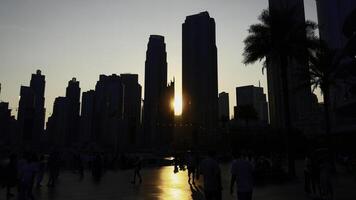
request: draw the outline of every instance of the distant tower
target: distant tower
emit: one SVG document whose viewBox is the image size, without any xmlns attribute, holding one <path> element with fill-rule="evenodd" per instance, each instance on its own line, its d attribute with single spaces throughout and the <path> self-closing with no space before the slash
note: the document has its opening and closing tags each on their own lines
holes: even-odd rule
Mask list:
<svg viewBox="0 0 356 200">
<path fill-rule="evenodd" d="M 95 88 L 95 111 L 94 118 L 95 140 L 98 144 L 104 148 L 107 148 L 115 151 L 119 151 L 119 148 L 125 148 L 118 145 L 120 140 L 126 140 L 122 135 L 126 131 L 122 129 L 124 100 L 124 86 L 121 77 L 115 74 L 108 76 L 104 75 L 100 75 L 99 81 L 97 81 Z"/>
<path fill-rule="evenodd" d="M 66 98 L 68 102 L 68 118 L 67 116 L 68 122 L 68 135 L 67 140 L 68 138 L 67 144 L 71 144 L 77 141 L 79 138 L 78 139 L 79 133 L 79 121 L 80 101 L 80 92 L 81 90 L 79 86 L 79 81 L 76 80 L 76 78 L 74 78 L 68 82 L 68 85 L 66 89 Z"/>
<path fill-rule="evenodd" d="M 229 94 L 225 92 L 221 92 L 219 95 L 218 104 L 219 102 L 219 121 L 228 121 L 230 119 L 229 102 Z"/>
<path fill-rule="evenodd" d="M 194 130 L 199 129 L 201 133 L 206 134 L 216 132 L 218 117 L 218 72 L 217 53 L 215 29 L 215 20 L 209 16 L 208 12 L 203 12 L 195 15 L 187 16 L 185 21 L 182 26 L 182 40 L 182 76 L 183 108 L 182 117 L 185 123 L 192 125 Z"/>
<path fill-rule="evenodd" d="M 30 83 L 30 87 L 21 86 L 19 106 L 18 117 L 20 129 L 20 134 L 22 141 L 26 144 L 37 146 L 42 138 L 44 129 L 45 117 L 45 110 L 44 105 L 45 99 L 44 95 L 45 91 L 45 76 L 41 74 L 41 70 L 37 70 L 36 74 L 32 74 Z"/>
<path fill-rule="evenodd" d="M 80 131 L 80 137 L 79 141 L 83 143 L 94 142 L 95 138 L 94 131 L 94 124 L 95 96 L 95 91 L 93 90 L 88 90 L 90 91 L 83 92 L 82 97 L 81 111 L 80 126 L 81 126 Z"/>
<path fill-rule="evenodd" d="M 144 134 L 144 142 L 146 146 L 150 146 L 158 139 L 157 126 L 159 124 L 160 114 L 162 106 L 160 103 L 162 102 L 163 94 L 167 85 L 167 60 L 166 45 L 164 41 L 164 37 L 157 35 L 151 35 L 148 43 L 146 55 L 145 70 L 145 81 L 144 104 L 143 118 Z"/>
<path fill-rule="evenodd" d="M 138 141 L 138 132 L 140 124 L 141 112 L 141 94 L 142 88 L 140 84 L 138 82 L 138 74 L 120 74 L 124 87 L 124 115 L 123 117 L 128 127 L 128 131 L 127 141 L 131 146 L 133 145 L 137 145 Z"/>
</svg>

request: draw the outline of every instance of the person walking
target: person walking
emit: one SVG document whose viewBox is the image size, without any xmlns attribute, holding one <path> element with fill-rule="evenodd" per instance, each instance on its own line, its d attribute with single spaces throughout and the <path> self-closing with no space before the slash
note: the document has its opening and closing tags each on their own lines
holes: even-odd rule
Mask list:
<svg viewBox="0 0 356 200">
<path fill-rule="evenodd" d="M 201 162 L 200 169 L 200 173 L 203 175 L 204 179 L 204 191 L 206 200 L 221 200 L 222 198 L 222 189 L 221 178 L 221 172 L 220 167 L 218 163 L 215 159 L 215 152 L 210 152 L 208 153 L 208 157 Z"/>
<path fill-rule="evenodd" d="M 189 184 L 192 178 L 192 183 L 195 184 L 195 180 L 196 172 L 197 165 L 195 157 L 192 152 L 188 152 L 187 158 L 186 159 L 188 174 L 188 182 Z"/>
<path fill-rule="evenodd" d="M 251 163 L 245 159 L 243 155 L 242 155 L 236 154 L 238 155 L 234 155 L 235 159 L 232 164 L 231 169 L 230 193 L 233 194 L 235 181 L 236 183 L 237 199 L 240 200 L 252 200 L 253 186 L 253 167 Z"/>
<path fill-rule="evenodd" d="M 142 166 L 142 162 L 141 158 L 137 156 L 136 159 L 134 166 L 134 172 L 133 181 L 130 183 L 135 184 L 136 182 L 136 175 L 139 179 L 139 182 L 141 185 L 142 181 L 142 177 L 140 173 Z"/>
</svg>

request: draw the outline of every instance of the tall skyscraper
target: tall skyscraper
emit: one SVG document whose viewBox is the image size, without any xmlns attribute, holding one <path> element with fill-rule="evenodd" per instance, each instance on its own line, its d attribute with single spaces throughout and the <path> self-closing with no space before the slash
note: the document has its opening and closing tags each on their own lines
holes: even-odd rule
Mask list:
<svg viewBox="0 0 356 200">
<path fill-rule="evenodd" d="M 31 145 L 38 145 L 42 139 L 44 127 L 45 117 L 45 110 L 44 105 L 45 97 L 44 99 L 45 85 L 45 76 L 41 74 L 41 70 L 37 70 L 36 74 L 32 74 L 29 88 L 26 86 L 21 86 L 20 97 L 19 105 L 18 118 L 20 129 L 20 137 L 22 141 L 26 144 Z"/>
<path fill-rule="evenodd" d="M 49 135 L 49 139 L 50 145 L 57 148 L 61 148 L 66 147 L 69 145 L 70 139 L 71 138 L 69 134 L 69 118 L 68 120 L 69 112 L 68 113 L 69 109 L 69 103 L 68 98 L 64 97 L 57 97 L 54 102 L 52 115 L 48 118 L 47 128 L 47 132 Z"/>
<path fill-rule="evenodd" d="M 151 145 L 160 139 L 157 126 L 159 123 L 160 115 L 162 106 L 161 104 L 164 92 L 167 85 L 167 60 L 166 45 L 164 41 L 164 37 L 157 35 L 151 35 L 148 44 L 146 53 L 145 72 L 145 81 L 144 104 L 143 116 L 144 136 L 144 142 L 147 147 Z"/>
<path fill-rule="evenodd" d="M 310 86 L 306 85 L 305 81 L 310 79 L 308 76 L 308 70 L 307 59 L 304 64 L 299 64 L 294 60 L 289 60 L 287 68 L 287 73 L 289 97 L 289 112 L 292 125 L 296 125 L 301 120 L 306 120 L 310 115 L 312 108 L 312 94 Z M 286 113 L 283 90 L 283 83 L 281 77 L 281 65 L 279 57 L 274 57 L 270 56 L 267 71 L 268 90 L 270 122 L 273 128 L 286 128 Z M 304 4 L 303 0 L 269 0 L 269 10 L 271 15 L 280 10 L 295 8 L 295 21 L 303 23 L 305 20 Z M 299 74 L 307 74 L 303 77 Z"/>
<path fill-rule="evenodd" d="M 122 123 L 123 123 L 124 89 L 121 77 L 115 74 L 111 75 L 112 76 L 101 75 L 96 85 L 95 90 L 95 112 L 94 116 L 95 126 L 95 140 L 98 144 L 104 148 L 110 149 L 118 152 L 120 148 L 124 149 L 124 147 L 119 145 L 119 140 L 125 138 L 120 136 L 125 132 Z"/>
<path fill-rule="evenodd" d="M 126 123 L 127 123 L 128 131 L 128 136 L 127 138 L 130 145 L 134 145 L 138 144 L 138 133 L 140 124 L 141 106 L 141 94 L 142 88 L 140 84 L 138 82 L 138 74 L 120 74 L 124 87 L 124 112 L 123 117 Z"/>
<path fill-rule="evenodd" d="M 253 107 L 257 114 L 258 120 L 262 121 L 266 123 L 268 122 L 268 110 L 267 106 L 266 96 L 263 91 L 263 87 L 255 87 L 252 85 L 248 85 L 250 86 L 246 86 L 238 87 L 236 89 L 236 100 L 237 110 L 238 110 L 240 106 L 245 106 L 249 105 Z"/>
<path fill-rule="evenodd" d="M 79 81 L 76 80 L 76 78 L 74 78 L 68 82 L 68 85 L 66 89 L 66 97 L 68 104 L 68 118 L 67 116 L 68 124 L 68 144 L 73 144 L 73 143 L 77 142 L 79 134 L 79 121 L 80 101 L 80 92 L 81 90 L 79 86 Z"/>
<path fill-rule="evenodd" d="M 10 145 L 16 145 L 17 143 L 18 138 L 17 137 L 17 122 L 14 117 L 14 116 L 11 115 L 11 109 L 9 109 L 9 103 L 5 102 L 0 102 L 0 143 L 5 146 Z"/>
<path fill-rule="evenodd" d="M 229 120 L 230 118 L 229 101 L 229 94 L 225 92 L 221 92 L 220 94 L 219 92 L 218 104 L 219 102 L 219 119 L 220 121 L 225 120 Z"/>
<path fill-rule="evenodd" d="M 324 40 L 331 49 L 338 49 L 343 48 L 347 40 L 343 34 L 342 30 L 346 18 L 350 15 L 352 11 L 356 9 L 356 0 L 317 0 L 317 10 L 319 29 L 319 34 L 321 39 Z"/>
<path fill-rule="evenodd" d="M 215 20 L 209 16 L 208 12 L 203 12 L 195 15 L 187 16 L 185 21 L 182 26 L 182 75 L 183 109 L 182 116 L 185 123 L 192 125 L 195 132 L 199 129 L 201 133 L 212 133 L 216 132 L 218 117 L 218 90 L 217 53 L 215 29 Z"/>
<path fill-rule="evenodd" d="M 83 92 L 82 97 L 81 111 L 80 126 L 81 126 L 80 131 L 80 137 L 79 141 L 84 144 L 87 143 L 94 142 L 95 138 L 94 131 L 94 120 L 95 100 L 95 91 L 93 90 L 88 90 L 90 91 Z"/>
</svg>

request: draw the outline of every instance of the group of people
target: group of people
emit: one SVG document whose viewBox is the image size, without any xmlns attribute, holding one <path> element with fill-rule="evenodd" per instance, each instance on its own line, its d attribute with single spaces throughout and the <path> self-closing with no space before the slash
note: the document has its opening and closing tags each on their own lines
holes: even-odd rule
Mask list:
<svg viewBox="0 0 356 200">
<path fill-rule="evenodd" d="M 221 200 L 223 187 L 221 177 L 221 170 L 215 152 L 210 151 L 204 159 L 200 159 L 199 154 L 190 152 L 186 156 L 184 161 L 185 161 L 188 173 L 188 183 L 191 184 L 191 183 L 195 184 L 195 179 L 199 179 L 200 174 L 203 178 L 204 193 L 206 200 Z M 231 166 L 231 170 L 230 193 L 233 194 L 234 192 L 234 188 L 236 187 L 237 200 L 252 200 L 253 184 L 253 173 L 254 169 L 253 165 L 252 160 L 248 158 L 245 154 L 234 154 L 234 159 Z M 181 157 L 175 159 L 175 163 L 174 172 L 177 173 L 179 169 L 184 170 L 186 169 L 179 168 L 183 162 Z"/>
<path fill-rule="evenodd" d="M 39 155 L 32 153 L 24 153 L 24 155 L 18 158 L 16 154 L 11 154 L 8 159 L 7 163 L 1 171 L 2 172 L 0 180 L 3 180 L 2 184 L 6 187 L 6 196 L 8 200 L 15 195 L 11 192 L 13 188 L 17 187 L 18 191 L 18 199 L 22 200 L 29 199 L 34 199 L 32 191 L 34 187 L 40 188 L 41 187 L 46 168 L 46 165 L 44 155 Z M 58 175 L 57 165 L 56 161 L 55 154 L 51 154 L 48 161 L 48 165 L 49 177 L 48 186 L 53 186 L 59 174 Z"/>
<path fill-rule="evenodd" d="M 335 167 L 332 159 L 329 153 L 320 151 L 320 153 L 316 152 L 308 156 L 306 156 L 305 161 L 304 175 L 305 181 L 305 193 L 316 196 L 322 199 L 329 200 L 333 199 L 333 195 L 332 176 L 335 172 Z"/>
</svg>

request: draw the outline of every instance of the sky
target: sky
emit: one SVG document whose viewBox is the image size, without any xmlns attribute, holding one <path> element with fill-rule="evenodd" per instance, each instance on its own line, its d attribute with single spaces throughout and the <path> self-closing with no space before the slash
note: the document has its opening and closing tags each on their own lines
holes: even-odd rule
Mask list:
<svg viewBox="0 0 356 200">
<path fill-rule="evenodd" d="M 218 51 L 218 84 L 219 92 L 225 91 L 229 93 L 230 101 L 230 116 L 236 103 L 236 86 L 253 85 L 258 86 L 259 82 L 267 94 L 267 86 L 266 77 L 262 74 L 261 63 L 246 66 L 242 63 L 243 41 L 246 36 L 249 25 L 256 23 L 259 13 L 268 7 L 268 0 L 59 0 L 0 0 L 0 81 L 2 88 L 0 96 L 0 100 L 9 102 L 16 116 L 21 85 L 29 85 L 31 75 L 39 68 L 46 77 L 45 105 L 47 117 L 51 114 L 54 100 L 58 96 L 64 96 L 68 81 L 75 77 L 79 80 L 82 92 L 87 90 L 94 89 L 100 74 L 113 74 L 130 73 L 139 74 L 139 82 L 144 87 L 144 70 L 145 56 L 149 35 L 156 34 L 165 36 L 168 67 L 168 81 L 175 77 L 177 98 L 181 98 L 182 26 L 186 16 L 206 11 L 216 20 L 216 40 Z M 316 15 L 315 0 L 305 0 L 306 18 L 316 21 Z"/>
</svg>

